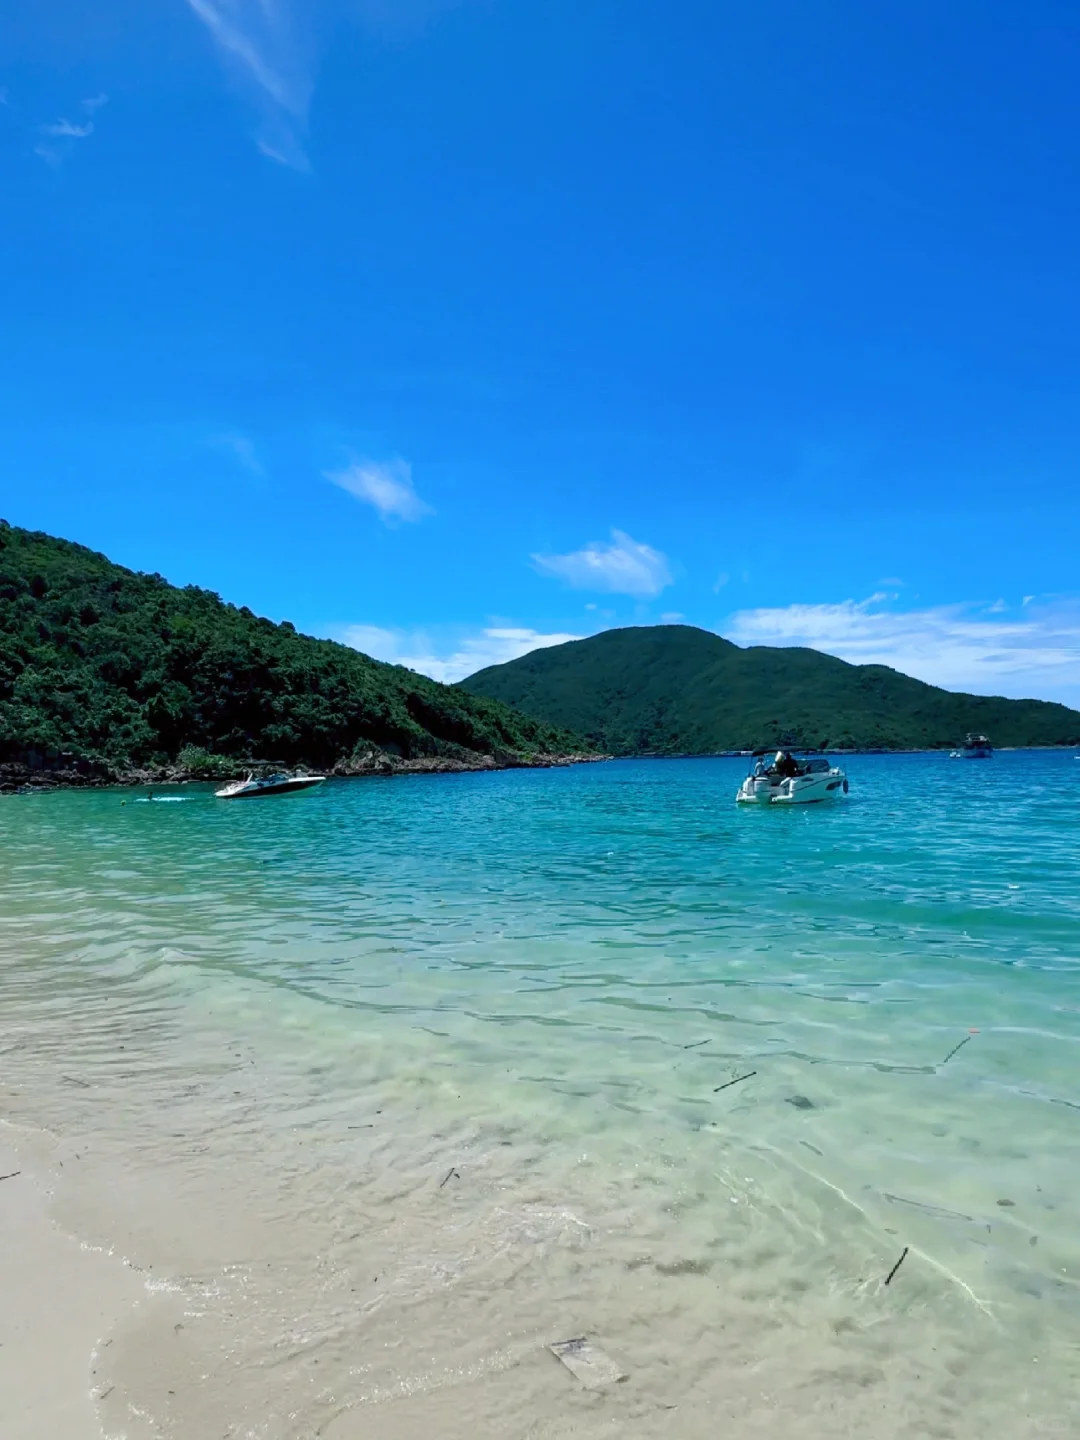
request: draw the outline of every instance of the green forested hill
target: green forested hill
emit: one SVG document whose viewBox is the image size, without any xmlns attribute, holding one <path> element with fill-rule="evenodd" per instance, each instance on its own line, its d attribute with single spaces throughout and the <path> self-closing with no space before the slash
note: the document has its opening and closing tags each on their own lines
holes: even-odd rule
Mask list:
<svg viewBox="0 0 1080 1440">
<path fill-rule="evenodd" d="M 549 723 L 568 726 L 612 754 L 706 753 L 778 743 L 839 748 L 927 748 L 955 746 L 969 730 L 986 732 L 997 746 L 1080 744 L 1080 713 L 1054 703 L 973 696 L 947 692 L 878 665 L 853 665 L 808 648 L 740 647 L 712 633 L 683 625 L 619 629 L 532 653 L 511 662 L 479 671 L 461 684 L 470 693 L 499 699 Z"/>
<path fill-rule="evenodd" d="M 375 745 L 395 756 L 464 759 L 479 755 L 511 758 L 581 749 L 581 742 L 558 728 L 515 713 L 500 703 L 436 683 L 401 667 L 375 661 L 343 645 L 299 635 L 289 623 L 275 624 L 197 587 L 176 588 L 157 575 L 137 574 L 80 545 L 0 523 L 0 761 L 55 767 L 63 754 L 116 769 L 165 763 L 189 747 L 234 758 L 257 757 L 327 768 Z"/>
</svg>

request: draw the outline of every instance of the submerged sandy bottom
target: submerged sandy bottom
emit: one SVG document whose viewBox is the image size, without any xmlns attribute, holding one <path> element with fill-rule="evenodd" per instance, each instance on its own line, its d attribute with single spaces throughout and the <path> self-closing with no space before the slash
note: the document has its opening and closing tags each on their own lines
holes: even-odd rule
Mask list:
<svg viewBox="0 0 1080 1440">
<path fill-rule="evenodd" d="M 330 1049 L 313 1065 L 302 1033 L 279 1034 L 271 1055 L 254 1044 L 239 1015 L 205 1015 L 197 1031 L 159 1034 L 112 1087 L 83 1067 L 6 1101 L 15 1113 L 54 1117 L 56 1140 L 24 1132 L 17 1145 L 50 1206 L 20 1220 L 21 1296 L 36 1297 L 41 1345 L 5 1389 L 19 1435 L 89 1436 L 89 1400 L 107 1437 L 327 1437 L 486 1436 L 715 1435 L 718 1426 L 745 1436 L 1062 1436 L 1075 1432 L 1080 1318 L 1067 1266 L 1069 1236 L 1051 1166 L 1015 1165 L 1011 1194 L 972 1201 L 939 1186 L 934 1205 L 894 1167 L 886 1189 L 845 1168 L 835 1097 L 820 1083 L 802 1095 L 781 1071 L 717 1094 L 698 1083 L 711 1061 L 695 1051 L 665 1062 L 686 1075 L 680 1123 L 639 1103 L 648 1081 L 615 1102 L 510 1064 L 501 1086 L 481 1086 L 469 1066 L 436 1062 L 429 1046 Z M 592 1337 L 628 1376 L 614 1387 L 590 1393 L 545 1348 L 576 1334 Z M 46 1391 L 64 1398 L 66 1429 L 27 1418 Z M 883 1282 L 905 1244 L 912 1248 L 890 1287 Z M 1018 1149 L 1005 1124 L 996 1143 Z M 1026 1263 L 1043 1246 L 1045 1271 Z M 866 1119 L 890 1120 L 871 1102 Z M 962 1125 L 945 1142 L 964 1146 Z"/>
<path fill-rule="evenodd" d="M 190 805 L 120 807 L 107 796 L 47 798 L 14 829 L 0 881 L 1 1130 L 0 1199 L 0 1434 L 9 1437 L 330 1440 L 646 1437 L 1066 1437 L 1080 1428 L 1080 1248 L 1075 894 L 1067 861 L 1077 835 L 1041 833 L 1021 816 L 1036 892 L 1005 828 L 994 837 L 982 812 L 944 832 L 897 835 L 866 810 L 813 822 L 714 814 L 706 771 L 646 770 L 653 792 L 642 806 L 640 772 L 494 779 L 490 788 L 333 790 L 256 821 Z M 546 1348 L 584 1334 L 627 1378 L 592 1391 Z M 988 850 L 977 877 L 957 851 L 957 835 Z M 774 879 L 764 896 L 752 882 L 767 861 Z"/>
</svg>

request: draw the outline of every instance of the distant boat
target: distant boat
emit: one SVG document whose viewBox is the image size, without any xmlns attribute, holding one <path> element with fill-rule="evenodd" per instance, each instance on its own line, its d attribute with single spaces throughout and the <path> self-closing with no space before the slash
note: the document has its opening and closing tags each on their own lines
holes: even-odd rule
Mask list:
<svg viewBox="0 0 1080 1440">
<path fill-rule="evenodd" d="M 967 734 L 963 749 L 950 752 L 950 758 L 977 759 L 990 759 L 993 753 L 991 743 L 985 735 Z"/>
<path fill-rule="evenodd" d="M 990 759 L 993 753 L 991 743 L 985 735 L 977 734 L 967 734 L 963 748 L 960 754 L 963 759 Z"/>
<path fill-rule="evenodd" d="M 231 783 L 215 793 L 217 798 L 229 799 L 261 797 L 294 793 L 312 788 L 324 783 L 326 777 L 318 775 L 305 775 L 291 776 L 279 774 L 256 778 L 249 774 L 245 779 Z"/>
</svg>

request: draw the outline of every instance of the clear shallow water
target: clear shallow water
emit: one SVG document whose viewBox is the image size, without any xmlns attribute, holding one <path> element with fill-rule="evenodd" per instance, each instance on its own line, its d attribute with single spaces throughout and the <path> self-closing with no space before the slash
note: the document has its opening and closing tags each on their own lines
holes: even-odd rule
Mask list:
<svg viewBox="0 0 1080 1440">
<path fill-rule="evenodd" d="M 223 805 L 201 787 L 165 792 L 184 801 L 161 806 L 120 791 L 15 797 L 0 805 L 0 1005 L 5 1086 L 0 1113 L 60 1136 L 57 1212 L 78 1235 L 115 1248 L 153 1277 L 146 1306 L 115 1345 L 102 1417 L 107 1434 L 186 1435 L 598 1435 L 624 1424 L 640 1435 L 704 1435 L 731 1421 L 742 1435 L 1063 1435 L 1075 1431 L 1080 1360 L 1080 916 L 1078 767 L 1069 754 L 999 754 L 987 765 L 922 756 L 853 758 L 850 802 L 829 810 L 736 809 L 742 761 L 625 762 L 560 771 L 349 782 L 262 805 Z M 631 1376 L 603 1397 L 580 1390 L 542 1347 L 582 1331 L 595 1335 Z M 905 1244 L 912 1250 L 889 1288 L 882 1283 Z"/>
</svg>

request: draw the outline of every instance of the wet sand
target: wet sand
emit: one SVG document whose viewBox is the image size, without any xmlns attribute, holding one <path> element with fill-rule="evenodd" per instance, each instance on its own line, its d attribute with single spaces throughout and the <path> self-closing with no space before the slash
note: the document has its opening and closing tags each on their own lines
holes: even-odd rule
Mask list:
<svg viewBox="0 0 1080 1440">
<path fill-rule="evenodd" d="M 101 1440 L 97 1404 L 104 1387 L 95 1373 L 103 1347 L 107 1348 L 117 1325 L 131 1314 L 144 1292 L 140 1278 L 115 1256 L 88 1248 L 57 1225 L 49 1209 L 53 1167 L 60 1166 L 63 1148 L 49 1138 L 0 1122 L 0 1176 L 11 1177 L 0 1181 L 0 1274 L 3 1278 L 0 1305 L 0 1435 L 13 1440 Z"/>
</svg>

